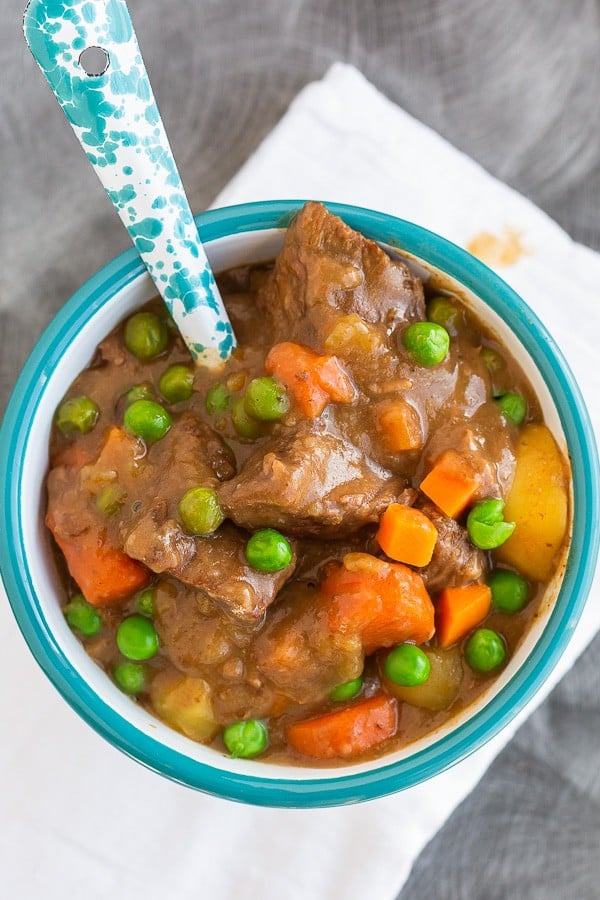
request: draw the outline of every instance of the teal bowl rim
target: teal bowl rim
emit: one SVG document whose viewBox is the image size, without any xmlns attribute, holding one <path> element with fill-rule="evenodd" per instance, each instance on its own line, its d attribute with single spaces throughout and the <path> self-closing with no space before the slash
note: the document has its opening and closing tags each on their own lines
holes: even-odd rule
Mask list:
<svg viewBox="0 0 600 900">
<path fill-rule="evenodd" d="M 367 236 L 407 251 L 447 273 L 474 293 L 506 320 L 534 360 L 557 407 L 571 456 L 574 498 L 573 537 L 561 591 L 545 628 L 530 655 L 504 688 L 470 719 L 431 745 L 407 758 L 389 764 L 384 756 L 378 769 L 338 777 L 330 768 L 314 779 L 298 781 L 291 778 L 261 778 L 218 769 L 189 758 L 139 730 L 102 700 L 87 684 L 55 641 L 34 591 L 24 549 L 20 502 L 23 492 L 21 463 L 29 441 L 30 425 L 45 394 L 47 383 L 58 359 L 83 326 L 116 293 L 145 270 L 133 248 L 122 253 L 85 283 L 55 316 L 37 342 L 18 379 L 7 408 L 0 433 L 0 501 L 1 509 L 0 570 L 16 620 L 37 662 L 70 706 L 109 742 L 134 759 L 177 782 L 224 798 L 265 806 L 296 807 L 322 807 L 368 800 L 410 787 L 445 770 L 482 746 L 512 720 L 543 684 L 567 646 L 582 611 L 592 581 L 600 537 L 599 470 L 597 449 L 589 416 L 574 377 L 551 336 L 522 299 L 492 271 L 458 246 L 415 224 L 382 213 L 342 204 L 326 203 L 329 209 Z M 200 213 L 196 218 L 203 242 L 232 234 L 286 226 L 305 200 L 285 200 L 243 204 Z"/>
</svg>

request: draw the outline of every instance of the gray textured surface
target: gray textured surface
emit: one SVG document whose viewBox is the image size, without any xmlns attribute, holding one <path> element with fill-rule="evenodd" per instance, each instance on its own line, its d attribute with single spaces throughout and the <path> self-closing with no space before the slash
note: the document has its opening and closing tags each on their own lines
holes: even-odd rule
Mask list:
<svg viewBox="0 0 600 900">
<path fill-rule="evenodd" d="M 131 0 L 130 5 L 161 109 L 194 209 L 206 206 L 281 115 L 301 86 L 319 76 L 336 58 L 352 62 L 393 99 L 543 207 L 578 240 L 600 249 L 600 2 L 592 0 L 307 0 Z M 583 900 L 600 898 L 600 637 L 564 682 L 511 743 L 476 790 L 424 852 L 401 896 L 403 900 L 493 900 L 509 897 L 543 900 L 575 896 Z M 5 275 L 0 288 L 0 411 L 4 406 L 21 364 L 46 322 L 82 281 L 128 243 L 125 235 L 20 37 L 20 0 L 0 0 L 0 167 L 3 193 L 0 211 L 0 262 Z"/>
</svg>

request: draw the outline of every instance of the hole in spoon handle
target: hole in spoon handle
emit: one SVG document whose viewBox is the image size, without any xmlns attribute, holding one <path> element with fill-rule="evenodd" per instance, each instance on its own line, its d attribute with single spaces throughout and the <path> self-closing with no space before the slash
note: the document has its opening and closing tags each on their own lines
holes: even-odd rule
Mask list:
<svg viewBox="0 0 600 900">
<path fill-rule="evenodd" d="M 89 46 L 84 49 L 79 56 L 78 60 L 79 64 L 87 76 L 92 77 L 98 77 L 104 74 L 108 70 L 110 63 L 110 57 L 107 51 L 103 47 L 97 46 Z"/>
</svg>

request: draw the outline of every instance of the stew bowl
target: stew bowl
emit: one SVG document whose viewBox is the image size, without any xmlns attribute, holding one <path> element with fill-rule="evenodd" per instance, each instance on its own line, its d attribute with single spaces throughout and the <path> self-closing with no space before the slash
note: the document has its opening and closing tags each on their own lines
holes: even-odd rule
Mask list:
<svg viewBox="0 0 600 900">
<path fill-rule="evenodd" d="M 134 249 L 123 253 L 89 280 L 60 311 L 38 341 L 17 382 L 0 434 L 0 566 L 9 599 L 21 630 L 36 660 L 67 702 L 105 739 L 144 765 L 180 783 L 226 798 L 261 805 L 306 807 L 327 806 L 370 799 L 413 786 L 456 763 L 488 741 L 518 713 L 541 686 L 567 646 L 583 608 L 594 571 L 599 539 L 598 459 L 592 429 L 576 383 L 553 340 L 526 304 L 496 275 L 468 253 L 421 227 L 377 212 L 331 203 L 329 209 L 363 234 L 451 279 L 456 290 L 508 348 L 528 376 L 542 404 L 545 420 L 572 466 L 571 542 L 532 626 L 507 667 L 476 702 L 420 741 L 377 759 L 328 769 L 274 765 L 258 760 L 233 759 L 176 733 L 121 692 L 87 654 L 65 622 L 60 601 L 62 591 L 49 536 L 43 522 L 49 437 L 55 408 L 77 373 L 87 366 L 98 343 L 117 323 L 156 293 Z M 303 201 L 276 201 L 220 209 L 200 214 L 196 220 L 214 270 L 272 258 L 281 246 L 284 230 Z"/>
</svg>

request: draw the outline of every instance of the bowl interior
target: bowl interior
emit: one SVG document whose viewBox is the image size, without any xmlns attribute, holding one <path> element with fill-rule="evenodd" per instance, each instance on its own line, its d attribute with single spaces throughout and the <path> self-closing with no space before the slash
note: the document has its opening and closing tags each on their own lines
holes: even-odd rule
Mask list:
<svg viewBox="0 0 600 900">
<path fill-rule="evenodd" d="M 118 322 L 157 293 L 133 254 L 103 279 L 102 272 L 76 295 L 46 333 L 22 377 L 29 380 L 24 422 L 10 434 L 10 457 L 19 460 L 10 492 L 10 526 L 16 535 L 15 548 L 3 570 L 8 591 L 23 632 L 39 662 L 68 701 L 103 734 L 131 755 L 177 780 L 236 799 L 297 805 L 315 805 L 371 797 L 412 784 L 452 763 L 490 737 L 519 709 L 547 675 L 551 647 L 554 663 L 560 650 L 555 632 L 558 627 L 563 648 L 572 631 L 583 600 L 573 584 L 568 595 L 569 608 L 556 617 L 561 579 L 565 570 L 567 553 L 528 634 L 505 670 L 482 697 L 435 732 L 401 750 L 365 763 L 331 769 L 283 766 L 228 758 L 173 731 L 125 696 L 93 662 L 67 626 L 60 609 L 61 590 L 46 529 L 43 524 L 45 494 L 43 486 L 48 463 L 47 451 L 54 410 L 76 374 L 88 365 L 98 343 Z M 473 290 L 466 278 L 451 285 L 509 348 L 528 376 L 541 403 L 545 418 L 563 452 L 568 452 L 565 429 L 563 385 L 551 387 L 541 370 L 547 362 L 552 371 L 558 365 L 550 340 L 536 320 L 520 339 L 513 324 L 528 314 L 507 287 L 491 273 L 475 261 L 477 284 L 495 295 L 495 308 L 481 298 L 486 292 Z M 203 236 L 214 271 L 274 257 L 281 246 L 284 232 L 272 215 L 255 227 L 231 234 L 225 219 L 214 226 L 215 236 Z M 405 246 L 412 258 L 447 276 L 454 260 L 446 245 L 439 249 L 437 266 L 418 252 L 426 246 L 402 236 L 389 244 Z M 380 216 L 370 235 L 383 241 L 390 232 L 390 217 Z M 577 588 L 586 579 L 578 572 Z M 510 303 L 504 302 L 502 290 L 508 292 Z M 535 657 L 535 665 L 524 666 Z M 422 229 L 415 230 L 423 241 Z"/>
</svg>

